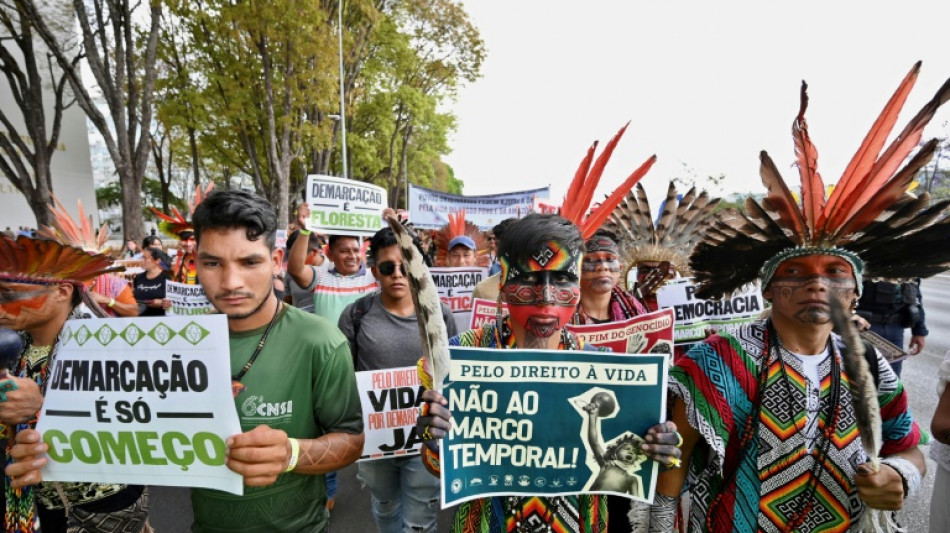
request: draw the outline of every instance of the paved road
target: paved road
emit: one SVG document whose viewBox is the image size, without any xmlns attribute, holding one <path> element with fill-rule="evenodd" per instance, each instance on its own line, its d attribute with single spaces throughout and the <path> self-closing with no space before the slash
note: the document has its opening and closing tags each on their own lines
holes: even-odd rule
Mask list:
<svg viewBox="0 0 950 533">
<path fill-rule="evenodd" d="M 930 333 L 923 353 L 905 362 L 902 376 L 909 394 L 912 412 L 923 428 L 927 430 L 937 404 L 936 390 L 936 371 L 944 355 L 950 348 L 950 275 L 941 275 L 924 282 L 922 290 Z M 355 477 L 355 465 L 341 471 L 340 488 L 335 509 L 331 516 L 330 532 L 335 533 L 372 533 L 376 531 L 370 510 L 368 492 L 360 489 Z M 191 520 L 191 510 L 187 490 L 154 487 L 152 522 L 158 533 L 182 533 L 188 531 Z M 928 471 L 921 494 L 914 500 L 909 502 L 904 520 L 907 531 L 916 533 L 928 531 L 928 516 L 935 463 L 927 457 Z M 440 531 L 446 531 L 452 514 L 450 510 L 441 512 L 439 519 Z M 926 456 L 930 446 L 922 446 Z"/>
</svg>

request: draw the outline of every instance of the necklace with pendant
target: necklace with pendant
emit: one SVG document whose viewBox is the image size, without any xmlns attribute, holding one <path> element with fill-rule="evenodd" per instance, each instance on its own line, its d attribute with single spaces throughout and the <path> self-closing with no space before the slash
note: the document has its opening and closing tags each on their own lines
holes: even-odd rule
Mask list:
<svg viewBox="0 0 950 533">
<path fill-rule="evenodd" d="M 264 332 L 255 350 L 240 372 L 236 376 L 232 376 L 232 397 L 236 397 L 247 388 L 244 385 L 241 380 L 254 363 L 256 359 L 260 354 L 264 346 L 268 336 L 275 322 L 279 312 L 282 307 L 282 302 L 279 301 L 272 318 Z"/>
</svg>

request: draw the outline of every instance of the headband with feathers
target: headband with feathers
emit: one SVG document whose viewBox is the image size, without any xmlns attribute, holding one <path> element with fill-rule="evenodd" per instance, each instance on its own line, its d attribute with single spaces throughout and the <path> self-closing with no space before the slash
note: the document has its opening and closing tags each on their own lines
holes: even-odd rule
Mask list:
<svg viewBox="0 0 950 533">
<path fill-rule="evenodd" d="M 168 215 L 153 207 L 148 208 L 158 219 L 158 226 L 160 231 L 165 234 L 176 239 L 181 237 L 180 233 L 193 231 L 193 226 L 181 213 L 176 207 L 171 206 L 172 215 Z M 196 188 L 193 201 L 189 202 L 189 218 L 193 215 L 195 209 L 211 192 L 214 186 L 214 182 L 210 182 L 203 191 L 200 186 Z"/>
<path fill-rule="evenodd" d="M 593 143 L 576 171 L 560 209 L 560 215 L 569 220 L 579 227 L 584 240 L 587 241 L 601 226 L 627 193 L 649 170 L 656 161 L 656 156 L 652 155 L 637 169 L 598 206 L 587 215 L 595 191 L 605 168 L 616 146 L 629 124 L 628 121 L 606 146 L 595 162 L 593 158 L 598 142 Z"/>
<path fill-rule="evenodd" d="M 459 237 L 469 237 L 475 244 L 476 261 L 479 266 L 487 267 L 489 262 L 488 249 L 488 242 L 475 224 L 465 219 L 465 210 L 461 209 L 448 215 L 449 222 L 434 234 L 434 241 L 436 248 L 435 266 L 446 266 L 451 241 Z"/>
<path fill-rule="evenodd" d="M 817 168 L 817 151 L 810 139 L 804 115 L 808 102 L 805 82 L 801 89 L 801 106 L 792 128 L 802 193 L 800 206 L 767 153 L 761 152 L 761 177 L 768 191 L 761 201 L 746 199 L 746 214 L 732 210 L 721 212 L 691 256 L 691 267 L 698 285 L 697 296 L 704 298 L 721 297 L 760 277 L 765 287 L 779 263 L 791 257 L 816 254 L 839 255 L 853 264 L 860 291 L 863 262 L 867 264 L 863 274 L 875 278 L 927 277 L 950 268 L 950 249 L 946 239 L 950 226 L 950 218 L 944 216 L 950 201 L 942 201 L 928 207 L 930 197 L 926 193 L 917 198 L 906 193 L 916 174 L 932 157 L 938 144 L 936 139 L 930 140 L 900 169 L 903 162 L 918 145 L 925 127 L 937 110 L 950 96 L 950 80 L 946 81 L 885 150 L 881 152 L 919 72 L 919 61 L 907 75 L 870 130 L 830 196 L 826 197 L 825 187 Z"/>
<path fill-rule="evenodd" d="M 688 261 L 689 253 L 712 220 L 710 216 L 721 199 L 710 197 L 706 191 L 698 192 L 694 186 L 681 198 L 671 180 L 662 211 L 654 225 L 648 200 L 642 184 L 638 183 L 634 191 L 630 191 L 610 215 L 604 227 L 618 236 L 622 262 L 628 266 L 645 261 L 657 262 L 668 261 L 681 275 L 690 276 Z"/>
<path fill-rule="evenodd" d="M 124 270 L 124 267 L 112 265 L 113 259 L 103 254 L 90 253 L 82 249 L 53 240 L 37 239 L 21 236 L 15 240 L 5 234 L 0 234 L 0 279 L 13 282 L 36 283 L 45 284 L 70 283 L 80 287 L 83 282 L 107 273 Z"/>
<path fill-rule="evenodd" d="M 77 200 L 78 208 L 78 224 L 72 218 L 66 209 L 53 194 L 52 198 L 56 206 L 48 206 L 53 216 L 52 226 L 44 226 L 37 232 L 40 237 L 83 249 L 88 252 L 108 254 L 109 249 L 106 245 L 110 235 L 110 231 L 105 223 L 95 232 L 83 208 L 81 200 Z"/>
</svg>

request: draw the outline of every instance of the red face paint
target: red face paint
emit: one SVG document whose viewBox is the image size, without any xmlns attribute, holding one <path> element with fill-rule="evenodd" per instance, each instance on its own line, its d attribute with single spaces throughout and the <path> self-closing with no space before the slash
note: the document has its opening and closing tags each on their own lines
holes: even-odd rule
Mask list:
<svg viewBox="0 0 950 533">
<path fill-rule="evenodd" d="M 38 310 L 45 304 L 49 294 L 49 290 L 46 286 L 23 283 L 14 283 L 0 282 L 0 309 L 5 314 L 12 317 L 18 317 L 24 309 Z"/>
<path fill-rule="evenodd" d="M 512 320 L 519 324 L 529 333 L 537 337 L 546 338 L 556 333 L 568 322 L 580 299 L 580 292 L 576 276 L 564 271 L 540 271 L 538 272 L 526 272 L 509 281 L 502 287 Z"/>
<path fill-rule="evenodd" d="M 856 281 L 851 264 L 846 260 L 838 256 L 818 254 L 788 259 L 780 264 L 763 295 L 771 300 L 774 315 L 809 324 L 823 324 L 830 321 L 830 299 L 836 297 L 847 310 L 856 297 Z"/>
</svg>

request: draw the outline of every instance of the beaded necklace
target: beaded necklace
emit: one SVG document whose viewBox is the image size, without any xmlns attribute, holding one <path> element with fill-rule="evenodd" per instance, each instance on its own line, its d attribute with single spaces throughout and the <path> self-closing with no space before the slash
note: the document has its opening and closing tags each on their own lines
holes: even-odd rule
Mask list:
<svg viewBox="0 0 950 533">
<path fill-rule="evenodd" d="M 812 448 L 815 461 L 809 473 L 809 482 L 805 499 L 805 504 L 782 529 L 783 533 L 789 533 L 800 527 L 814 506 L 814 497 L 818 484 L 823 463 L 827 459 L 830 445 L 840 417 L 840 395 L 841 379 L 834 348 L 829 338 L 829 347 L 831 358 L 832 395 L 828 405 L 828 422 L 820 435 L 824 438 Z M 763 338 L 763 355 L 753 408 L 746 420 L 739 442 L 739 450 L 745 450 L 757 435 L 761 420 L 761 404 L 767 382 L 773 349 L 781 367 L 783 380 L 790 402 L 791 396 L 789 378 L 781 352 L 781 342 L 770 319 Z M 735 480 L 738 470 L 737 465 L 724 466 L 724 471 L 730 472 L 723 480 L 723 486 L 727 487 L 725 491 L 721 491 L 714 496 L 707 511 L 706 526 L 707 531 L 714 531 L 713 527 L 714 511 L 726 494 L 733 493 L 738 489 Z M 795 422 L 796 432 L 800 432 L 802 428 Z M 776 338 L 774 345 L 770 340 Z M 820 409 L 818 415 L 820 420 Z"/>
</svg>

